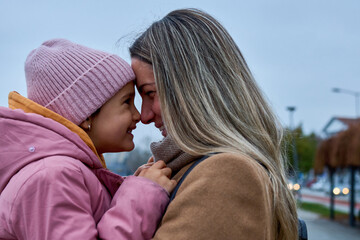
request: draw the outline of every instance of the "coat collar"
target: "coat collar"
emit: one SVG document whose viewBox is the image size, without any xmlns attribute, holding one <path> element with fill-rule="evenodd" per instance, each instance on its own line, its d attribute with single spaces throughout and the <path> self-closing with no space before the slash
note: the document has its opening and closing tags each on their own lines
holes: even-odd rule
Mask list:
<svg viewBox="0 0 360 240">
<path fill-rule="evenodd" d="M 95 153 L 103 167 L 106 168 L 106 164 L 103 156 L 98 154 L 94 145 L 92 141 L 85 131 L 78 126 L 67 119 L 56 113 L 48 109 L 25 97 L 14 91 L 9 93 L 8 101 L 10 109 L 20 109 L 28 113 L 35 113 L 47 118 L 49 118 L 63 125 L 73 132 L 77 134 L 87 145 L 91 150 Z"/>
</svg>

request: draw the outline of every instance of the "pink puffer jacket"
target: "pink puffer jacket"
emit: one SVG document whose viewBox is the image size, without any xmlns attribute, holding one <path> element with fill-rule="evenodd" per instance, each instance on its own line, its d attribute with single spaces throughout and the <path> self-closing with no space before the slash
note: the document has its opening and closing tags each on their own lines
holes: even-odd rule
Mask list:
<svg viewBox="0 0 360 240">
<path fill-rule="evenodd" d="M 102 167 L 97 157 L 78 135 L 59 123 L 36 114 L 0 107 L 0 239 L 74 239 L 78 240 L 93 239 L 150 239 L 155 231 L 168 202 L 168 193 L 157 184 L 144 178 L 131 176 L 124 179 Z"/>
</svg>

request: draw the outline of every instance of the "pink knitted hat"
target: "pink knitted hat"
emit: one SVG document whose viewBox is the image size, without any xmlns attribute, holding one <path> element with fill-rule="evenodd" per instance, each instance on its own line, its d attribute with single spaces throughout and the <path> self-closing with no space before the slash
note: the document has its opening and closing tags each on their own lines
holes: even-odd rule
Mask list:
<svg viewBox="0 0 360 240">
<path fill-rule="evenodd" d="M 25 63 L 25 73 L 26 77 L 28 98 L 33 101 L 59 114 L 78 125 L 85 120 L 129 82 L 136 78 L 129 64 L 119 57 L 115 55 L 82 46 L 64 39 L 54 39 L 45 42 L 38 48 L 32 51 L 28 56 Z"/>
</svg>

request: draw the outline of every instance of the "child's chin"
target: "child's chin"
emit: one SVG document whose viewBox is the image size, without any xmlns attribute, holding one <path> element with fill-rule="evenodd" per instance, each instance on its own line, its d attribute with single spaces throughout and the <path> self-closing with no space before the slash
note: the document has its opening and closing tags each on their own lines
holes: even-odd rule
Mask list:
<svg viewBox="0 0 360 240">
<path fill-rule="evenodd" d="M 131 144 L 127 145 L 129 146 L 124 146 L 123 151 L 131 151 L 135 148 L 135 144 L 133 143 Z"/>
</svg>

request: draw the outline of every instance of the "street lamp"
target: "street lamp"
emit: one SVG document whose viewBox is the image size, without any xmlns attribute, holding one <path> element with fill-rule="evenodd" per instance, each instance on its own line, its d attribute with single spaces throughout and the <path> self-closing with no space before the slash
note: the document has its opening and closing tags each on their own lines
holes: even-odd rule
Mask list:
<svg viewBox="0 0 360 240">
<path fill-rule="evenodd" d="M 292 133 L 292 142 L 293 156 L 294 164 L 295 180 L 297 183 L 298 179 L 298 157 L 296 149 L 296 144 L 294 130 L 295 130 L 293 124 L 293 115 L 296 109 L 296 107 L 292 106 L 288 106 L 287 109 L 289 111 L 290 117 L 290 123 L 289 127 Z"/>
<path fill-rule="evenodd" d="M 359 104 L 360 92 L 356 91 L 349 90 L 345 89 L 337 88 L 333 88 L 332 91 L 336 93 L 343 93 L 353 95 L 355 98 L 355 109 L 356 117 L 359 117 L 360 113 L 359 108 Z"/>
</svg>

